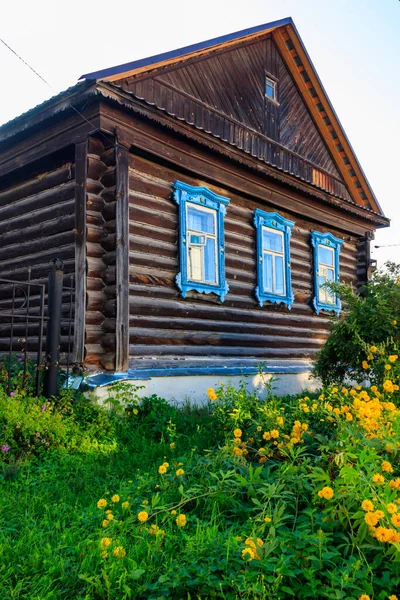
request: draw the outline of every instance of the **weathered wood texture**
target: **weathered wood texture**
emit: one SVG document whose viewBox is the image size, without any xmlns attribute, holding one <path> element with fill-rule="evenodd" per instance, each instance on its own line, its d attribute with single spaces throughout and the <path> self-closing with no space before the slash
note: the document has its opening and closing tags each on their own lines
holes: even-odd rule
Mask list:
<svg viewBox="0 0 400 600">
<path fill-rule="evenodd" d="M 87 201 L 87 239 L 86 243 L 87 269 L 86 283 L 87 289 L 85 353 L 85 365 L 89 367 L 96 367 L 112 369 L 115 367 L 115 340 L 108 341 L 110 335 L 115 337 L 115 325 L 110 334 L 104 326 L 108 313 L 107 305 L 110 293 L 110 285 L 115 287 L 115 243 L 109 245 L 108 234 L 115 234 L 115 164 L 114 147 L 104 147 L 104 140 L 91 137 L 89 141 L 88 158 Z M 111 345 L 112 353 L 108 352 Z M 112 299 L 116 298 L 113 292 Z"/>
<path fill-rule="evenodd" d="M 227 51 L 220 51 L 208 58 L 192 61 L 190 65 L 166 68 L 154 74 L 123 79 L 115 82 L 138 98 L 191 125 L 233 145 L 249 154 L 294 176 L 346 200 L 352 199 L 324 142 L 315 125 L 279 52 L 271 38 L 267 37 L 263 40 Z M 278 81 L 278 105 L 265 99 L 265 74 L 273 75 Z"/>
<path fill-rule="evenodd" d="M 54 155 L 51 161 L 32 164 L 29 169 L 22 170 L 16 174 L 11 185 L 8 180 L 0 180 L 0 279 L 9 279 L 24 282 L 28 280 L 28 269 L 31 268 L 31 282 L 46 284 L 51 260 L 58 257 L 63 260 L 65 274 L 74 274 L 75 266 L 75 176 L 74 153 L 72 148 L 61 155 Z M 70 291 L 64 291 L 63 302 L 61 332 L 61 359 L 64 360 L 70 331 Z M 2 316 L 0 331 L 0 350 L 9 350 L 10 319 Z M 15 320 L 13 345 L 14 349 L 23 348 L 24 343 L 21 339 L 25 331 L 25 319 L 19 318 Z M 34 346 L 37 342 L 38 322 L 33 320 L 28 329 L 28 350 L 35 350 Z M 30 299 L 30 314 L 39 315 L 39 297 L 38 288 L 32 287 Z M 0 298 L 0 312 L 6 312 L 11 308 L 10 289 L 3 289 Z M 70 278 L 66 277 L 65 285 L 70 286 Z"/>
<path fill-rule="evenodd" d="M 120 371 L 128 369 L 129 357 L 129 245 L 130 247 L 129 237 L 129 149 L 128 149 L 116 143 L 115 153 L 116 151 L 116 297 L 117 303 L 116 326 L 116 369 Z"/>
<path fill-rule="evenodd" d="M 295 221 L 291 242 L 292 281 L 295 301 L 291 312 L 282 305 L 266 305 L 260 309 L 254 295 L 256 280 L 254 209 L 276 210 L 276 206 L 270 206 L 255 199 L 212 184 L 211 181 L 189 176 L 173 166 L 156 163 L 148 158 L 131 155 L 129 176 L 130 192 L 129 228 L 131 242 L 129 271 L 130 291 L 130 367 L 140 366 L 141 359 L 171 357 L 189 360 L 195 357 L 227 357 L 265 359 L 312 358 L 327 337 L 329 320 L 326 314 L 316 315 L 311 307 L 312 293 L 312 251 L 310 241 L 310 230 L 330 231 L 339 237 L 346 237 L 344 232 L 330 226 L 325 228 L 318 222 L 287 211 L 283 206 L 279 211 L 283 216 Z M 214 296 L 189 292 L 187 299 L 182 299 L 174 279 L 179 270 L 177 241 L 178 229 L 177 205 L 172 199 L 172 185 L 177 178 L 193 185 L 205 185 L 214 191 L 231 199 L 225 220 L 225 244 L 226 274 L 230 290 L 223 304 Z M 341 280 L 356 282 L 356 250 L 357 238 L 346 239 L 340 258 Z"/>
</svg>

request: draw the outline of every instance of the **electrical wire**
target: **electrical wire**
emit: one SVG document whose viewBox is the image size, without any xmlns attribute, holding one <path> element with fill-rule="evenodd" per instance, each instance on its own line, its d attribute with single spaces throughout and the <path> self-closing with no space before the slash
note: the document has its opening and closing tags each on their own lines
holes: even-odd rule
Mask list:
<svg viewBox="0 0 400 600">
<path fill-rule="evenodd" d="M 0 37 L 0 42 L 11 52 L 26 66 L 44 83 L 56 94 L 58 93 L 53 86 L 47 81 L 23 58 L 11 47 Z M 88 132 L 91 133 L 97 132 L 109 143 L 114 144 L 114 140 L 110 138 L 103 132 L 98 129 L 94 128 L 92 132 Z M 77 109 L 71 104 L 71 108 L 86 122 L 93 127 L 93 124 Z"/>
</svg>

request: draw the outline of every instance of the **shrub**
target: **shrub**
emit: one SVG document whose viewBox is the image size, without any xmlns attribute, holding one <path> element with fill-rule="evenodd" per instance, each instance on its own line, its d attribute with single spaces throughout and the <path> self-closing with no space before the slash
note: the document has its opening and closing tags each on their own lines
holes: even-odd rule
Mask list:
<svg viewBox="0 0 400 600">
<path fill-rule="evenodd" d="M 331 318 L 331 330 L 326 343 L 319 353 L 315 363 L 313 374 L 322 380 L 324 385 L 351 380 L 361 382 L 365 379 L 365 370 L 362 365 L 363 361 L 367 359 L 366 348 L 370 346 L 383 344 L 387 353 L 392 354 L 399 354 L 400 336 L 400 266 L 388 262 L 385 270 L 375 273 L 372 281 L 366 283 L 356 294 L 349 285 L 335 285 L 331 286 L 344 302 L 345 309 L 343 318 Z"/>
</svg>

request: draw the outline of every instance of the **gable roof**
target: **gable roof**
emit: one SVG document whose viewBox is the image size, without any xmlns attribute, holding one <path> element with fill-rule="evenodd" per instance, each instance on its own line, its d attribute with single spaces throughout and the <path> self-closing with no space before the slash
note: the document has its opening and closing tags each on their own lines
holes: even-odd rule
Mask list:
<svg viewBox="0 0 400 600">
<path fill-rule="evenodd" d="M 378 214 L 384 214 L 364 173 L 355 153 L 325 90 L 291 17 L 261 25 L 157 55 L 98 71 L 82 75 L 80 79 L 114 82 L 129 78 L 139 79 L 150 74 L 180 63 L 190 65 L 191 60 L 206 56 L 217 51 L 252 41 L 258 37 L 270 34 L 282 56 L 322 137 L 332 156 L 354 202 L 360 206 L 371 209 Z"/>
</svg>

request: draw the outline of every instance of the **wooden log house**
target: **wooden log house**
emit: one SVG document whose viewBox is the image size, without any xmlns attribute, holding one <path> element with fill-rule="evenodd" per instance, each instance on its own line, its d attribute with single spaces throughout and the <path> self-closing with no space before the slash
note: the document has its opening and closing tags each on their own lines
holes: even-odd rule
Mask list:
<svg viewBox="0 0 400 600">
<path fill-rule="evenodd" d="M 66 271 L 76 274 L 73 361 L 93 374 L 93 385 L 120 377 L 147 381 L 147 388 L 168 396 L 168 390 L 195 391 L 197 377 L 202 390 L 223 378 L 257 373 L 260 363 L 268 373 L 288 374 L 303 386 L 313 357 L 328 335 L 330 315 L 340 312 L 340 302 L 321 285 L 330 279 L 360 284 L 368 279 L 370 267 L 370 242 L 376 228 L 389 225 L 375 197 L 293 23 L 289 18 L 156 56 L 86 75 L 74 86 L 0 128 L 0 278 L 23 279 L 29 266 L 34 281 L 44 281 L 51 258 L 63 258 Z"/>
</svg>

